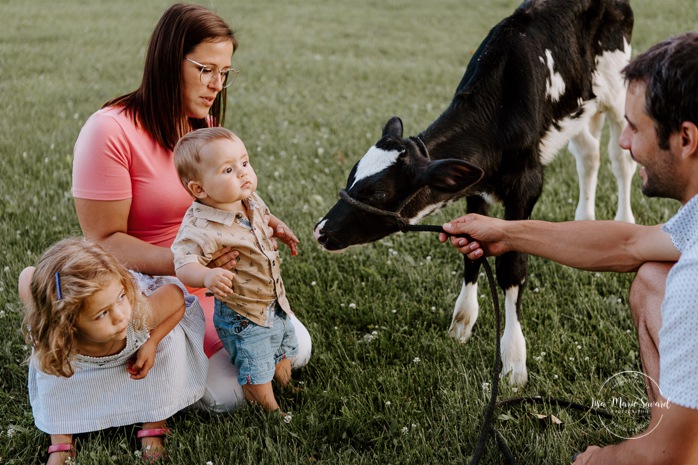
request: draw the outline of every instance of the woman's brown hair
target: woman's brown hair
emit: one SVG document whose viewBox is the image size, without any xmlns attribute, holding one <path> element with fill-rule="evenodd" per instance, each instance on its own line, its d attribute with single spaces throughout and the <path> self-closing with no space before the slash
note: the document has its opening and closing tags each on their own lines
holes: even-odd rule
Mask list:
<svg viewBox="0 0 698 465">
<path fill-rule="evenodd" d="M 149 42 L 142 81 L 139 88 L 132 92 L 109 101 L 103 107 L 120 106 L 157 141 L 165 148 L 172 150 L 179 138 L 191 129 L 196 129 L 209 126 L 221 126 L 224 122 L 228 89 L 222 89 L 218 94 L 210 110 L 208 118 L 197 119 L 191 118 L 185 123 L 182 101 L 182 61 L 197 45 L 203 42 L 231 41 L 235 52 L 238 44 L 234 33 L 221 17 L 202 6 L 182 3 L 178 3 L 167 9 L 158 22 Z"/>
<path fill-rule="evenodd" d="M 88 298 L 106 286 L 116 277 L 124 287 L 126 297 L 132 306 L 131 323 L 135 329 L 142 329 L 146 327 L 145 315 L 146 305 L 130 273 L 99 245 L 75 238 L 60 241 L 49 248 L 40 259 L 30 282 L 31 301 L 26 303 L 23 326 L 26 341 L 33 349 L 33 355 L 42 371 L 48 374 L 66 377 L 73 376 L 73 369 L 69 361 L 77 354 L 76 334 L 76 320 Z"/>
</svg>

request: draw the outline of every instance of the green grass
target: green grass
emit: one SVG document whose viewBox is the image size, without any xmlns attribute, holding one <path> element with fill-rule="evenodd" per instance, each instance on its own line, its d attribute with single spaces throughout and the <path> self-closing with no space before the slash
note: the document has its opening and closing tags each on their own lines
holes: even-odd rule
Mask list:
<svg viewBox="0 0 698 465">
<path fill-rule="evenodd" d="M 260 180 L 260 192 L 278 216 L 285 220 L 301 239 L 301 256 L 293 258 L 285 251 L 284 274 L 292 305 L 313 336 L 314 353 L 309 365 L 295 375 L 305 390 L 297 397 L 281 397 L 282 408 L 294 414 L 289 425 L 248 406 L 231 415 L 177 414 L 171 424 L 170 459 L 174 464 L 237 463 L 289 464 L 466 463 L 473 451 L 487 398 L 482 388 L 491 378 L 494 318 L 486 288 L 481 288 L 481 316 L 471 341 L 463 346 L 446 334 L 459 286 L 460 256 L 428 234 L 395 236 L 341 255 L 326 254 L 314 244 L 311 228 L 335 201 L 351 167 L 376 139 L 388 117 L 399 114 L 409 135 L 424 129 L 448 104 L 469 59 L 490 27 L 512 11 L 518 2 L 510 0 L 356 1 L 230 1 L 212 5 L 238 32 L 241 45 L 233 64 L 241 72 L 232 90 L 227 123 L 247 144 Z M 48 438 L 34 427 L 26 390 L 26 347 L 20 332 L 21 307 L 15 289 L 21 268 L 34 263 L 49 243 L 80 232 L 69 191 L 73 144 L 85 119 L 108 99 L 133 89 L 139 83 L 146 41 L 167 2 L 117 1 L 113 2 L 0 0 L 0 197 L 0 413 L 0 464 L 33 464 L 44 460 Z M 528 291 L 524 298 L 522 323 L 528 343 L 530 383 L 516 392 L 503 384 L 501 396 L 528 395 L 555 396 L 588 403 L 609 376 L 627 369 L 640 369 L 637 341 L 627 307 L 627 290 L 633 276 L 579 272 L 533 257 Z M 590 443 L 605 444 L 617 441 L 596 418 L 554 407 L 523 406 L 506 409 L 496 425 L 521 463 L 558 464 Z M 695 28 L 697 15 L 680 0 L 632 0 L 636 21 L 633 43 L 637 52 L 674 33 Z M 564 151 L 547 170 L 545 191 L 533 214 L 537 218 L 557 221 L 573 218 L 578 186 L 572 157 Z M 80 464 L 136 463 L 134 434 L 130 427 L 84 437 L 78 458 Z M 635 178 L 632 207 L 640 224 L 665 222 L 678 208 L 678 203 L 642 198 Z M 616 207 L 615 183 L 606 162 L 600 174 L 597 214 L 600 219 L 612 219 Z M 563 428 L 542 428 L 530 412 L 553 413 L 566 421 Z M 464 212 L 461 203 L 428 220 L 437 224 Z M 483 463 L 499 463 L 498 453 L 490 443 Z"/>
</svg>

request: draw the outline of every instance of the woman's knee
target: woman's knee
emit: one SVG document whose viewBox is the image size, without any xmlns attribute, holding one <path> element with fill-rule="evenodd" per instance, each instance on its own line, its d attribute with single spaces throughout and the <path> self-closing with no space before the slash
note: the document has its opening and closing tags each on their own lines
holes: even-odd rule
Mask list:
<svg viewBox="0 0 698 465">
<path fill-rule="evenodd" d="M 204 395 L 197 405 L 203 409 L 219 413 L 232 412 L 245 403 L 245 395 L 242 388 L 237 380 L 238 374 L 237 367 L 231 363 L 228 353 L 225 349 L 220 349 L 209 358 L 209 367 Z"/>
<path fill-rule="evenodd" d="M 291 316 L 291 322 L 293 323 L 298 343 L 298 353 L 292 360 L 292 368 L 295 369 L 305 366 L 310 360 L 312 349 L 312 341 L 309 333 L 307 329 L 295 316 Z"/>
</svg>

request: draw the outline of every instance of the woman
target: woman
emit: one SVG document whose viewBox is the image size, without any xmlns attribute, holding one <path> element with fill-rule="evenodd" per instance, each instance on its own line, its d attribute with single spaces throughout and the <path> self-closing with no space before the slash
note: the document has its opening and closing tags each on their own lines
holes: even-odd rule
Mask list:
<svg viewBox="0 0 698 465">
<path fill-rule="evenodd" d="M 133 92 L 109 101 L 86 121 L 75 145 L 73 171 L 73 193 L 77 215 L 85 238 L 100 244 L 129 268 L 151 275 L 174 275 L 173 255 L 170 248 L 184 214 L 193 200 L 180 184 L 174 165 L 172 149 L 180 137 L 196 128 L 223 125 L 226 103 L 226 90 L 237 74 L 231 67 L 232 56 L 238 46 L 234 33 L 218 15 L 198 5 L 174 4 L 163 14 L 150 39 L 141 86 Z M 242 389 L 237 381 L 237 371 L 224 350 L 212 324 L 213 298 L 204 296 L 204 289 L 193 292 L 199 297 L 206 316 L 206 336 L 203 344 L 210 362 L 206 393 L 202 399 L 204 406 L 216 411 L 230 411 L 245 401 Z M 293 361 L 293 368 L 305 365 L 310 357 L 311 341 L 307 330 L 296 318 L 292 319 L 299 341 L 299 354 Z M 227 247 L 210 264 L 230 269 L 234 267 L 237 253 Z"/>
</svg>

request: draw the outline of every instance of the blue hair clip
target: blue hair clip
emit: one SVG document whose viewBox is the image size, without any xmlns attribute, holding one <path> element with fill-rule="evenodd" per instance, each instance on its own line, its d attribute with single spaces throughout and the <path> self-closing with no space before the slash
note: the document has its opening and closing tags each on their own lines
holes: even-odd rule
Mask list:
<svg viewBox="0 0 698 465">
<path fill-rule="evenodd" d="M 61 287 L 61 284 L 59 272 L 57 271 L 55 274 L 55 281 L 57 292 L 57 296 L 59 301 L 63 299 Z"/>
</svg>

